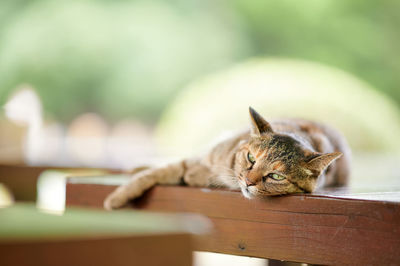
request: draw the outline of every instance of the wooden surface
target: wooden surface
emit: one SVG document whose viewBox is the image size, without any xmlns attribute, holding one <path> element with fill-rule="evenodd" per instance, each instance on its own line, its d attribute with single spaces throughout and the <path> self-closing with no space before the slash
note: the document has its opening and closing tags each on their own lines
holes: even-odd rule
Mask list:
<svg viewBox="0 0 400 266">
<path fill-rule="evenodd" d="M 39 175 L 47 168 L 43 167 L 31 167 L 16 165 L 0 165 L 0 182 L 6 185 L 10 189 L 14 196 L 16 200 L 25 201 L 35 201 L 36 199 L 37 188 L 36 186 Z"/>
<path fill-rule="evenodd" d="M 48 169 L 64 170 L 68 171 L 75 170 L 90 170 L 90 168 L 72 168 L 50 167 L 29 166 L 23 165 L 4 165 L 0 164 L 0 182 L 7 186 L 11 191 L 17 201 L 35 201 L 37 194 L 37 182 L 39 177 L 42 172 Z M 98 169 L 104 171 L 118 173 L 118 171 L 109 169 Z"/>
<path fill-rule="evenodd" d="M 327 197 L 322 193 L 315 195 L 296 195 L 247 200 L 238 192 L 200 188 L 165 186 L 157 186 L 133 203 L 129 208 L 167 212 L 190 212 L 202 214 L 210 218 L 214 225 L 214 233 L 198 241 L 196 245 L 197 250 L 308 263 L 312 264 L 337 265 L 400 265 L 400 204 L 390 196 L 388 201 L 381 200 L 356 199 L 342 191 L 336 194 L 332 192 Z M 117 186 L 113 185 L 85 184 L 84 180 L 71 180 L 67 185 L 67 206 L 84 206 L 102 208 L 103 199 Z"/>
<path fill-rule="evenodd" d="M 192 251 L 189 236 L 182 234 L 172 234 L 170 235 L 154 235 L 130 237 L 122 237 L 106 239 L 75 240 L 59 241 L 50 241 L 15 243 L 0 243 L 0 247 L 1 265 L 7 266 L 11 266 L 15 265 L 22 266 L 28 265 L 33 266 L 51 266 L 55 265 L 62 266 L 86 266 L 90 265 L 103 266 L 129 266 L 134 265 L 159 266 L 164 265 L 185 266 L 192 265 Z"/>
<path fill-rule="evenodd" d="M 147 265 L 151 266 L 166 265 L 172 265 L 187 266 L 192 264 L 192 242 L 191 235 L 183 225 L 195 222 L 201 227 L 202 223 L 195 217 L 187 217 L 131 212 L 120 212 L 108 213 L 91 210 L 70 209 L 62 216 L 46 214 L 37 211 L 34 205 L 18 205 L 0 209 L 0 266 L 15 265 L 21 266 L 28 265 L 48 266 L 55 265 L 70 265 L 81 266 L 93 265 L 100 266 L 117 265 L 121 266 L 130 265 Z"/>
</svg>

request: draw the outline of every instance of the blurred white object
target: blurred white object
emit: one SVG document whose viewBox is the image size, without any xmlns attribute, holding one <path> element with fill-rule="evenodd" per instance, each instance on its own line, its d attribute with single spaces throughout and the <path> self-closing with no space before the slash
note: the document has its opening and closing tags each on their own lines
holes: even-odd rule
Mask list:
<svg viewBox="0 0 400 266">
<path fill-rule="evenodd" d="M 69 173 L 60 171 L 55 171 L 49 170 L 42 173 L 39 178 L 37 184 L 37 201 L 36 203 L 38 208 L 43 210 L 50 211 L 56 213 L 61 213 L 64 211 L 65 207 L 66 183 L 66 179 Z"/>
<path fill-rule="evenodd" d="M 4 185 L 0 183 L 0 208 L 9 206 L 13 204 L 14 203 L 14 199 L 12 194 L 10 190 Z"/>
<path fill-rule="evenodd" d="M 60 125 L 54 124 L 44 128 L 42 106 L 40 99 L 34 89 L 28 85 L 23 85 L 10 97 L 4 107 L 7 118 L 16 123 L 27 127 L 27 131 L 24 143 L 24 154 L 26 162 L 32 165 L 45 163 L 54 160 L 56 153 L 59 151 L 61 143 L 62 128 Z"/>
<path fill-rule="evenodd" d="M 96 182 L 96 177 L 106 174 L 104 171 L 95 169 L 77 169 L 71 170 L 47 170 L 42 173 L 39 177 L 37 184 L 37 197 L 36 204 L 39 209 L 49 212 L 58 214 L 63 213 L 65 209 L 66 195 L 66 185 L 67 179 L 71 177 L 87 179 L 86 183 L 90 183 L 89 180 L 93 180 Z M 117 175 L 111 178 L 110 184 L 121 184 L 125 181 L 129 180 L 129 175 L 125 176 Z M 112 175 L 108 175 L 109 178 Z"/>
<path fill-rule="evenodd" d="M 139 121 L 131 120 L 123 120 L 116 123 L 112 129 L 108 140 L 107 153 L 110 161 L 115 167 L 123 169 L 128 169 L 143 165 L 148 165 L 156 163 L 156 160 L 154 152 L 155 149 L 153 140 L 152 129 Z"/>
<path fill-rule="evenodd" d="M 267 266 L 267 260 L 265 259 L 247 257 L 230 255 L 214 253 L 206 252 L 194 252 L 194 265 L 197 266 Z"/>
<path fill-rule="evenodd" d="M 16 124 L 25 126 L 27 130 L 24 140 L 24 152 L 25 162 L 31 165 L 45 165 L 99 167 L 104 167 L 128 169 L 139 166 L 153 164 L 163 160 L 155 157 L 152 128 L 138 121 L 124 120 L 116 123 L 114 127 L 110 127 L 103 117 L 95 113 L 83 113 L 76 117 L 67 128 L 66 132 L 61 124 L 55 123 L 49 124 L 44 118 L 42 104 L 38 95 L 31 86 L 25 85 L 12 94 L 5 106 L 5 112 L 8 119 Z"/>
<path fill-rule="evenodd" d="M 28 85 L 23 85 L 11 96 L 7 102 L 4 107 L 6 112 L 6 116 L 11 120 L 21 125 L 26 125 L 35 127 L 35 129 L 39 128 L 42 124 L 42 107 L 41 102 L 35 91 Z"/>
<path fill-rule="evenodd" d="M 5 105 L 5 113 L 8 118 L 17 124 L 27 126 L 28 129 L 25 141 L 25 158 L 30 163 L 34 163 L 35 159 L 40 155 L 40 150 L 43 146 L 42 129 L 43 122 L 42 115 L 42 106 L 39 98 L 32 88 L 26 85 L 24 85 L 13 94 Z"/>
<path fill-rule="evenodd" d="M 106 144 L 109 130 L 107 124 L 102 117 L 94 113 L 84 113 L 73 120 L 68 129 L 66 139 L 66 143 L 68 155 L 71 157 L 76 164 L 86 166 L 103 166 L 106 160 L 107 153 L 106 152 Z"/>
</svg>

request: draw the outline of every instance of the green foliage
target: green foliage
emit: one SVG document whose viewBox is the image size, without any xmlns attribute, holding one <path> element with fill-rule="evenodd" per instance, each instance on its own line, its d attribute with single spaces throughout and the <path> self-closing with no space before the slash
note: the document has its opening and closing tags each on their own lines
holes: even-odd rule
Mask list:
<svg viewBox="0 0 400 266">
<path fill-rule="evenodd" d="M 152 121 L 156 120 L 166 105 L 189 81 L 249 57 L 278 56 L 307 59 L 338 67 L 356 75 L 392 97 L 400 104 L 400 91 L 397 87 L 400 82 L 400 36 L 398 32 L 400 21 L 398 14 L 400 2 L 387 0 L 382 1 L 286 0 L 182 1 L 144 1 L 38 0 L 0 0 L 0 104 L 4 103 L 11 91 L 21 84 L 28 83 L 34 86 L 42 98 L 46 110 L 60 119 L 67 120 L 84 111 L 95 111 L 112 118 L 135 116 Z"/>
<path fill-rule="evenodd" d="M 177 90 L 186 82 L 198 75 L 220 68 L 239 58 L 245 49 L 243 38 L 232 26 L 228 27 L 217 16 L 213 16 L 195 7 L 188 7 L 192 14 L 187 14 L 174 5 L 161 2 L 135 1 L 104 2 L 88 1 L 66 1 L 38 1 L 26 8 L 12 24 L 11 21 L 2 34 L 3 41 L 0 50 L 0 96 L 3 103 L 10 91 L 23 82 L 32 84 L 43 99 L 45 109 L 54 113 L 61 119 L 68 119 L 85 110 L 94 110 L 112 117 L 135 115 L 144 118 L 156 118 Z"/>
<path fill-rule="evenodd" d="M 400 104 L 400 76 L 396 73 L 400 73 L 400 36 L 399 32 L 400 24 L 400 2 L 388 0 L 378 1 L 369 0 L 365 1 L 359 0 L 346 1 L 326 0 L 273 0 L 269 1 L 255 0 L 236 0 L 236 9 L 241 15 L 248 35 L 251 40 L 253 53 L 258 56 L 271 55 L 306 59 L 320 62 L 343 69 L 367 81 L 375 87 L 393 97 Z"/>
</svg>

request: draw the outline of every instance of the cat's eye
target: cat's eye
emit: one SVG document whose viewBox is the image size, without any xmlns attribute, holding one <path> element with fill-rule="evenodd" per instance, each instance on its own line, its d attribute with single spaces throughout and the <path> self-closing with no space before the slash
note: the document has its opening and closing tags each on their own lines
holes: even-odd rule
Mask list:
<svg viewBox="0 0 400 266">
<path fill-rule="evenodd" d="M 255 163 L 255 159 L 253 155 L 249 152 L 247 156 L 248 159 L 250 163 L 254 164 Z"/>
<path fill-rule="evenodd" d="M 281 181 L 285 179 L 287 179 L 283 176 L 275 173 L 271 173 L 266 176 L 272 179 L 277 181 Z"/>
</svg>

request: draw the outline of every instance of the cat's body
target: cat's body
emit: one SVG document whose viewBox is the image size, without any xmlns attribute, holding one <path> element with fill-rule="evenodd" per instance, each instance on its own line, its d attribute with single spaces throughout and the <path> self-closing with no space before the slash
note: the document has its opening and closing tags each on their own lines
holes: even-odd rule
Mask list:
<svg viewBox="0 0 400 266">
<path fill-rule="evenodd" d="M 253 124 L 252 130 L 238 134 L 218 144 L 203 157 L 185 160 L 159 168 L 149 169 L 134 174 L 128 184 L 120 187 L 107 197 L 104 204 L 106 209 L 114 209 L 122 206 L 130 200 L 138 197 L 151 187 L 157 184 L 185 184 L 191 186 L 202 186 L 207 187 L 216 186 L 225 187 L 236 190 L 240 189 L 246 198 L 302 192 L 312 192 L 318 187 L 340 186 L 346 185 L 349 173 L 350 151 L 344 138 L 336 131 L 323 125 L 310 121 L 297 119 L 289 120 L 280 120 L 268 123 L 260 115 L 250 108 L 250 112 Z"/>
</svg>

